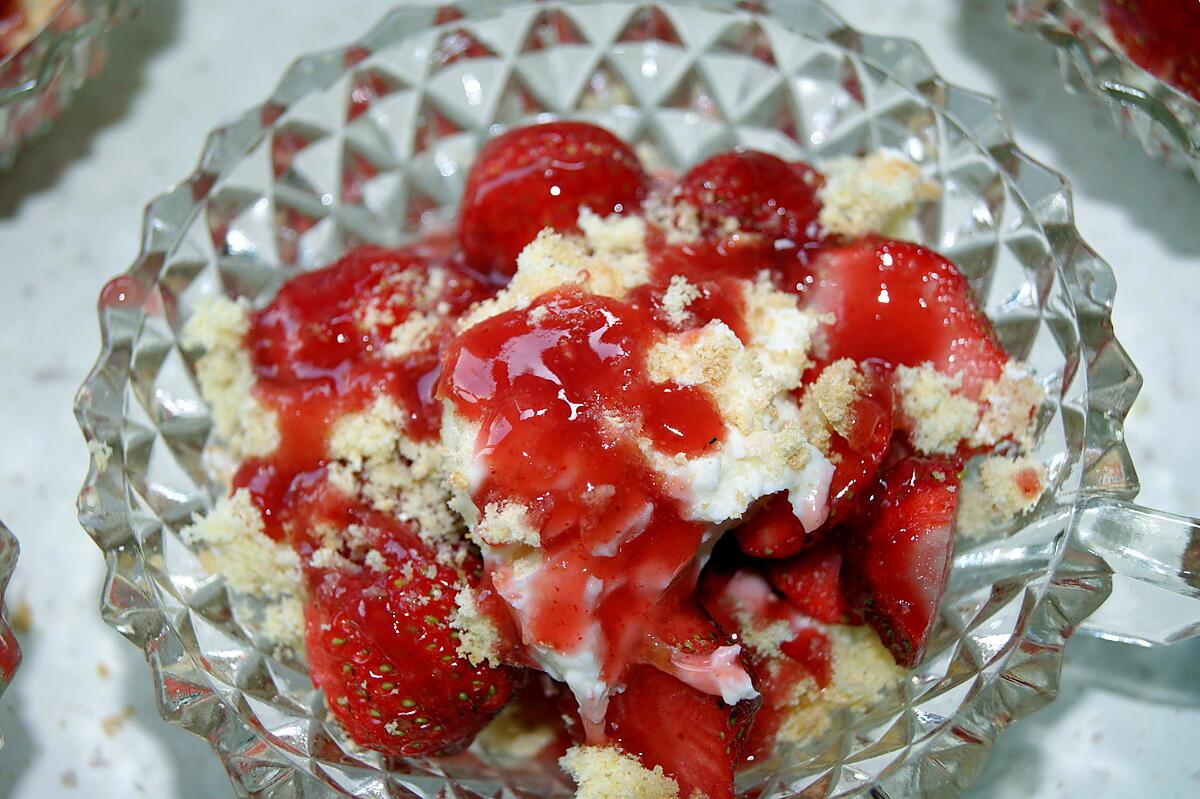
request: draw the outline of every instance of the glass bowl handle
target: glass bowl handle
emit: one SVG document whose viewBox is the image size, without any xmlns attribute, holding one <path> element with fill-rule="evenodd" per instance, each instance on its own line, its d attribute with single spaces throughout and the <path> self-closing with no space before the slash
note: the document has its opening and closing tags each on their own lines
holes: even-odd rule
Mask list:
<svg viewBox="0 0 1200 799">
<path fill-rule="evenodd" d="M 1106 562 L 1113 572 L 1113 594 L 1081 627 L 1081 631 L 1103 638 L 1144 646 L 1163 645 L 1200 636 L 1200 519 L 1178 516 L 1109 497 L 1095 497 L 1085 502 L 1080 509 L 1075 534 L 1079 543 Z"/>
</svg>

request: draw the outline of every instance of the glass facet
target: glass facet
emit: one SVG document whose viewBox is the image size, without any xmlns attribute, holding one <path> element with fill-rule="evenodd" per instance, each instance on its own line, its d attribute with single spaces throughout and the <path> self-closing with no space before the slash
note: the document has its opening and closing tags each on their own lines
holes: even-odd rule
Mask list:
<svg viewBox="0 0 1200 799">
<path fill-rule="evenodd" d="M 505 797 L 570 796 L 561 777 L 539 767 L 502 768 L 474 750 L 447 760 L 388 760 L 356 747 L 331 723 L 300 662 L 280 659 L 245 623 L 247 604 L 201 566 L 178 532 L 222 490 L 204 467 L 213 424 L 193 378 L 196 352 L 182 348 L 178 335 L 201 298 L 218 292 L 263 304 L 286 277 L 327 263 L 359 243 L 395 244 L 452 215 L 471 162 L 482 141 L 506 127 L 560 116 L 597 121 L 674 170 L 739 144 L 809 161 L 891 147 L 907 153 L 944 192 L 919 213 L 919 239 L 949 256 L 965 272 L 1008 350 L 1028 362 L 1047 391 L 1035 454 L 1049 465 L 1051 488 L 1031 513 L 985 539 L 961 544 L 928 657 L 893 699 L 804 748 L 785 752 L 738 778 L 742 796 L 951 796 L 976 776 L 997 733 L 1056 695 L 1064 641 L 1110 595 L 1112 570 L 1073 534 L 1084 504 L 1132 499 L 1138 488 L 1120 428 L 1141 380 L 1112 333 L 1113 272 L 1077 235 L 1066 181 L 1018 150 L 994 100 L 944 83 L 912 42 L 858 34 L 816 0 L 529 3 L 481 0 L 446 7 L 398 8 L 353 46 L 300 59 L 268 100 L 210 135 L 196 172 L 149 207 L 141 256 L 100 298 L 103 352 L 77 399 L 76 414 L 96 454 L 80 499 L 80 519 L 107 557 L 103 618 L 147 653 L 165 718 L 207 738 L 222 758 L 240 795 L 283 797 Z"/>
<path fill-rule="evenodd" d="M 1101 0 L 1009 0 L 1010 20 L 1017 29 L 1035 34 L 1056 47 L 1060 71 L 1068 88 L 1076 92 L 1092 96 L 1109 109 L 1111 118 L 1123 135 L 1140 143 L 1145 152 L 1152 157 L 1160 157 L 1173 166 L 1190 172 L 1200 180 L 1200 101 L 1160 79 L 1129 59 L 1117 43 L 1104 18 Z"/>
</svg>

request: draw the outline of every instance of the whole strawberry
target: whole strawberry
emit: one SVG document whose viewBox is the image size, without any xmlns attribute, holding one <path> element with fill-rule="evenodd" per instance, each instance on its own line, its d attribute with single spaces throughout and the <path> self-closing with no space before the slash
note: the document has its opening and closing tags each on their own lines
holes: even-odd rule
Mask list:
<svg viewBox="0 0 1200 799">
<path fill-rule="evenodd" d="M 804 163 L 789 163 L 767 153 L 748 150 L 721 153 L 693 167 L 681 180 L 672 198 L 674 202 L 692 205 L 696 208 L 702 233 L 718 233 L 731 227 L 746 232 L 761 234 L 772 240 L 785 239 L 799 246 L 815 235 L 815 225 L 820 209 L 815 193 L 821 182 L 820 174 Z"/>
<path fill-rule="evenodd" d="M 361 563 L 338 557 L 330 568 L 308 568 L 309 599 L 305 610 L 308 663 L 314 684 L 323 689 L 329 710 L 356 742 L 392 756 L 452 754 L 468 745 L 478 731 L 507 703 L 521 677 L 518 669 L 474 666 L 457 654 L 458 636 L 448 623 L 464 579 L 478 580 L 480 562 L 470 554 L 459 569 L 434 561 L 426 545 L 404 525 L 378 516 L 363 528 L 374 547 Z"/>
<path fill-rule="evenodd" d="M 508 276 L 515 272 L 517 255 L 545 226 L 561 232 L 574 231 L 581 205 L 600 215 L 639 213 L 648 179 L 637 157 L 630 147 L 602 128 L 582 122 L 556 122 L 514 129 L 486 143 L 469 175 L 463 196 L 459 232 L 460 243 L 469 266 L 497 276 Z"/>
</svg>

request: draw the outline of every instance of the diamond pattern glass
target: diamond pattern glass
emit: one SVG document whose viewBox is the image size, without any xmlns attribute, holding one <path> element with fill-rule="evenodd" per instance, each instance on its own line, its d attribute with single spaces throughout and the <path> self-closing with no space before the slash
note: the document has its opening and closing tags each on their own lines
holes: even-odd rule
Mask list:
<svg viewBox="0 0 1200 799">
<path fill-rule="evenodd" d="M 1101 0 L 1009 0 L 1010 20 L 1016 28 L 1037 35 L 1056 47 L 1060 71 L 1068 88 L 1079 93 L 1092 96 L 1109 110 L 1114 123 L 1124 136 L 1140 143 L 1147 155 L 1163 158 L 1170 165 L 1189 171 L 1200 181 L 1200 101 L 1158 78 L 1131 61 L 1116 42 L 1104 19 Z"/>
<path fill-rule="evenodd" d="M 526 3 L 480 0 L 436 8 L 398 8 L 353 46 L 299 59 L 267 101 L 211 135 L 194 174 L 150 205 L 139 260 L 100 297 L 103 349 L 75 407 L 86 437 L 111 455 L 94 459 L 80 502 L 80 520 L 106 554 L 103 618 L 147 653 L 164 717 L 207 738 L 223 759 L 239 795 L 282 797 L 529 797 L 570 795 L 562 777 L 540 767 L 502 768 L 474 750 L 451 759 L 390 761 L 356 747 L 330 722 L 299 661 L 278 658 L 244 623 L 256 609 L 203 569 L 178 533 L 221 490 L 204 465 L 213 425 L 192 374 L 197 353 L 182 348 L 177 336 L 200 299 L 217 292 L 265 303 L 282 280 L 364 242 L 394 244 L 453 214 L 467 170 L 482 140 L 508 126 L 558 117 L 592 120 L 637 144 L 646 156 L 678 170 L 718 150 L 743 145 L 811 161 L 888 146 L 905 151 L 945 192 L 919 218 L 920 238 L 962 266 L 1007 347 L 1030 362 L 1047 391 L 1036 454 L 1050 465 L 1052 489 L 1020 523 L 961 547 L 928 658 L 895 695 L 867 715 L 843 717 L 832 733 L 799 750 L 785 752 L 738 778 L 741 796 L 950 796 L 976 776 L 997 733 L 1056 694 L 1064 640 L 1110 593 L 1110 569 L 1072 535 L 1083 503 L 1133 498 L 1138 486 L 1121 436 L 1121 422 L 1141 382 L 1110 329 L 1113 273 L 1077 236 L 1065 181 L 1018 150 L 994 101 L 943 82 L 914 43 L 857 34 L 816 0 Z"/>
</svg>

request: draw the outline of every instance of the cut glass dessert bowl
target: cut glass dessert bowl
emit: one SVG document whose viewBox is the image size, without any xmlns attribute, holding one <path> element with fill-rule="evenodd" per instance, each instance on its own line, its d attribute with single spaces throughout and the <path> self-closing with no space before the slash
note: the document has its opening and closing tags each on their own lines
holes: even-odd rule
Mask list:
<svg viewBox="0 0 1200 799">
<path fill-rule="evenodd" d="M 914 161 L 943 191 L 917 217 L 915 238 L 948 255 L 967 276 L 1007 350 L 1028 363 L 1049 397 L 1039 412 L 1036 457 L 1049 466 L 1050 491 L 1019 523 L 960 544 L 927 658 L 908 677 L 900 694 L 865 714 L 837 719 L 828 734 L 743 772 L 737 786 L 744 795 L 951 795 L 975 777 L 997 732 L 1055 695 L 1064 640 L 1108 597 L 1115 579 L 1145 587 L 1102 632 L 1125 640 L 1168 641 L 1197 631 L 1194 529 L 1191 523 L 1128 505 L 1137 488 L 1119 428 L 1140 381 L 1111 332 L 1112 273 L 1076 236 L 1065 182 L 1017 150 L 993 101 L 943 83 L 912 43 L 857 35 L 815 1 L 771 7 L 719 3 L 500 3 L 396 10 L 354 46 L 300 60 L 266 103 L 212 134 L 196 174 L 150 206 L 142 255 L 100 298 L 104 351 L 78 398 L 77 412 L 95 456 L 80 502 L 81 519 L 109 560 L 103 612 L 107 621 L 147 651 L 165 716 L 212 741 L 240 794 L 282 796 L 565 796 L 570 788 L 552 768 L 501 763 L 479 748 L 451 758 L 386 759 L 355 746 L 329 717 L 302 664 L 255 633 L 247 603 L 207 570 L 179 533 L 222 492 L 211 470 L 214 442 L 212 417 L 195 384 L 195 351 L 180 344 L 183 327 L 207 297 L 243 297 L 260 306 L 296 271 L 322 266 L 358 243 L 396 244 L 453 216 L 468 168 L 483 140 L 506 127 L 565 116 L 600 123 L 678 172 L 713 153 L 741 145 L 811 162 L 892 147 Z"/>
<path fill-rule="evenodd" d="M 30 17 L 18 29 L 4 31 L 4 19 L 0 18 L 0 169 L 11 165 L 21 144 L 47 130 L 55 117 L 67 106 L 86 81 L 102 69 L 106 56 L 105 33 L 141 6 L 141 0 L 22 0 Z M 0 16 L 8 12 L 0 7 Z"/>
<path fill-rule="evenodd" d="M 1179 41 L 1184 50 L 1191 50 L 1193 63 L 1184 70 L 1164 69 L 1166 53 L 1148 58 L 1149 53 L 1132 53 L 1126 45 L 1140 35 L 1135 30 L 1125 34 L 1114 31 L 1112 21 L 1121 26 L 1143 11 L 1150 12 L 1170 7 L 1170 3 L 1142 3 L 1125 0 L 1009 0 L 1010 20 L 1017 29 L 1037 35 L 1056 47 L 1060 72 L 1069 90 L 1092 96 L 1109 110 L 1114 123 L 1124 136 L 1139 142 L 1147 154 L 1200 177 L 1200 106 L 1195 63 L 1196 41 Z M 1164 25 L 1177 24 L 1168 19 Z"/>
</svg>

